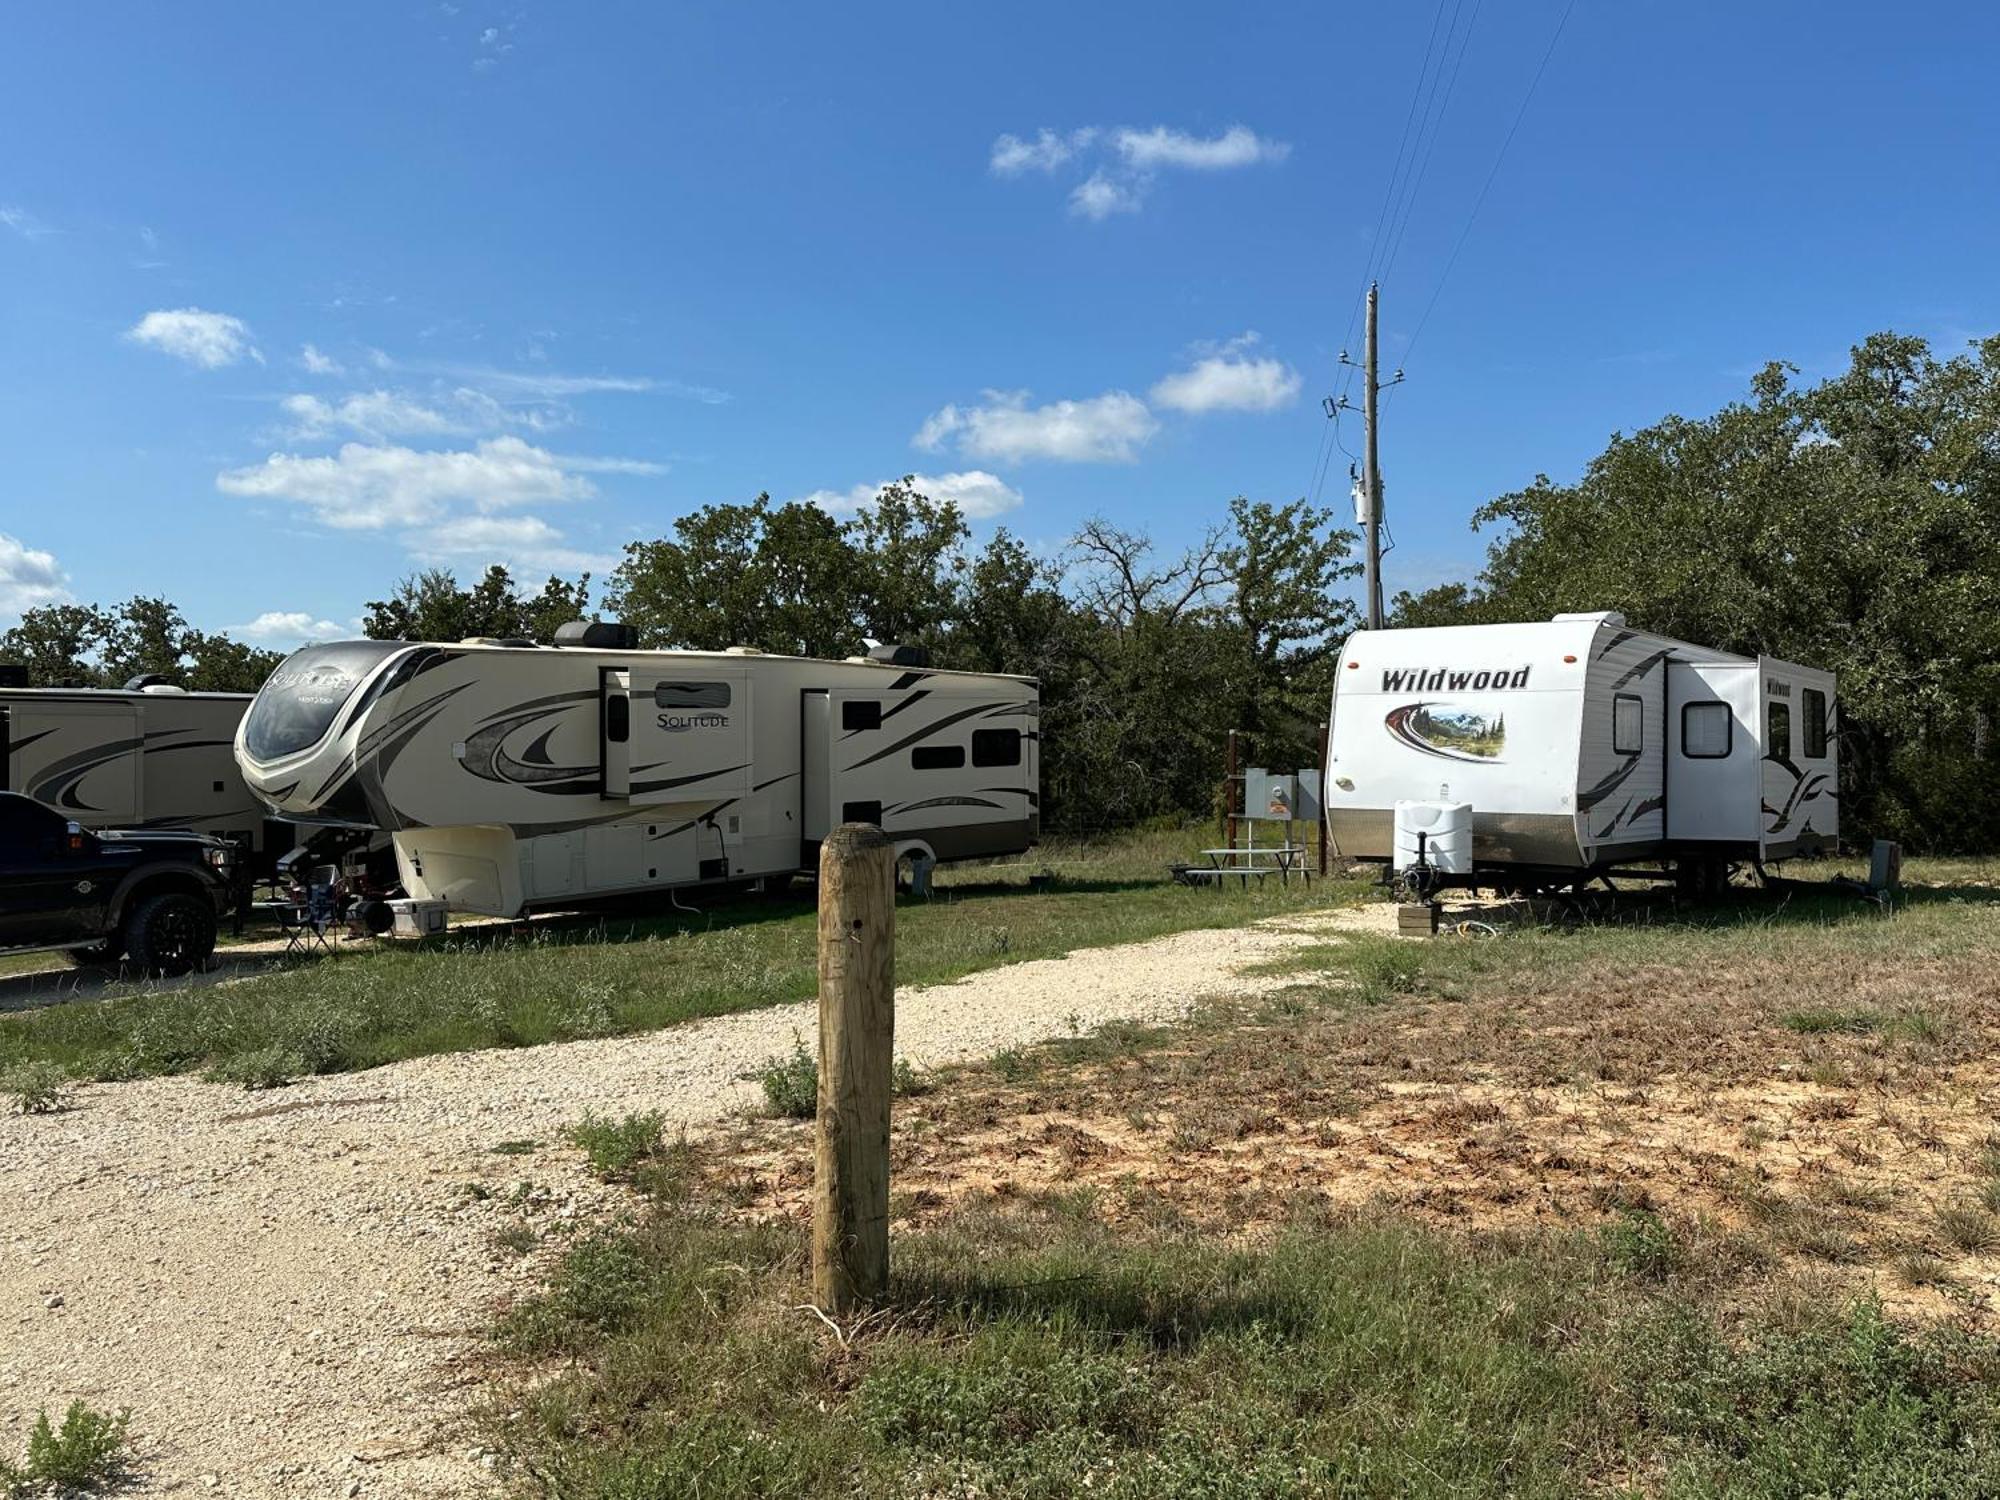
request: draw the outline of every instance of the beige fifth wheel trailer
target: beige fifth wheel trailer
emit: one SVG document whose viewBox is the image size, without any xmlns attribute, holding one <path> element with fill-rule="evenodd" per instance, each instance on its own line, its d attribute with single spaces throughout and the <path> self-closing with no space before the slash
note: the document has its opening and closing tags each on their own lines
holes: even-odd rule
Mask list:
<svg viewBox="0 0 2000 1500">
<path fill-rule="evenodd" d="M 237 727 L 253 698 L 247 694 L 188 692 L 167 683 L 136 678 L 125 690 L 0 688 L 0 789 L 25 793 L 87 828 L 184 828 L 229 838 L 251 853 L 253 865 L 265 865 L 292 844 L 290 828 L 267 825 L 267 812 L 237 770 L 233 749 Z"/>
<path fill-rule="evenodd" d="M 726 652 L 636 651 L 621 626 L 577 623 L 559 632 L 557 647 L 475 642 L 454 645 L 359 641 L 309 647 L 291 656 L 263 687 L 237 734 L 237 760 L 248 783 L 282 818 L 388 830 L 407 894 L 467 911 L 507 916 L 599 898 L 814 870 L 819 842 L 841 821 L 875 822 L 894 838 L 899 853 L 944 861 L 1021 852 L 1038 837 L 1038 692 L 1033 678 L 931 670 L 906 651 L 832 662 L 735 649 Z"/>
<path fill-rule="evenodd" d="M 1342 650 L 1333 697 L 1325 799 L 1330 831 L 1344 855 L 1402 863 L 1395 826 L 1398 804 L 1437 803 L 1456 810 L 1441 828 L 1469 813 L 1474 871 L 1563 877 L 1637 861 L 1664 861 L 1710 876 L 1733 861 L 1771 861 L 1834 849 L 1839 834 L 1836 695 L 1832 674 L 1768 657 L 1745 657 L 1631 629 L 1619 614 L 1562 614 L 1547 622 L 1356 632 Z"/>
</svg>

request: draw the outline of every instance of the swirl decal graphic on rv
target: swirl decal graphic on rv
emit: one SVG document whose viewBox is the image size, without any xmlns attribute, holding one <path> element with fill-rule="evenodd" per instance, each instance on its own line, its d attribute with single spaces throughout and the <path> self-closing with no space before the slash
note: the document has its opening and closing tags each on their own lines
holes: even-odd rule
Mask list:
<svg viewBox="0 0 2000 1500">
<path fill-rule="evenodd" d="M 567 766 L 554 763 L 547 746 L 561 725 L 549 725 L 523 748 L 518 758 L 508 753 L 505 742 L 516 733 L 574 709 L 580 702 L 597 698 L 595 693 L 578 693 L 551 704 L 546 701 L 504 714 L 483 726 L 466 740 L 462 767 L 473 775 L 492 782 L 530 786 L 597 776 L 596 764 Z"/>
<path fill-rule="evenodd" d="M 1393 707 L 1385 717 L 1384 723 L 1393 738 L 1407 747 L 1443 759 L 1481 763 L 1497 763 L 1505 747 L 1505 717 L 1456 708 L 1447 703 L 1419 702 Z"/>
</svg>

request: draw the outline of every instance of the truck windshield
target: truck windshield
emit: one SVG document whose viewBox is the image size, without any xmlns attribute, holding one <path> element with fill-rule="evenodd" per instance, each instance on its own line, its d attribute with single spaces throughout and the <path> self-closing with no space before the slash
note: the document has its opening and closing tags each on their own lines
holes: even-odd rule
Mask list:
<svg viewBox="0 0 2000 1500">
<path fill-rule="evenodd" d="M 270 761 L 302 751 L 317 743 L 328 731 L 342 707 L 373 669 L 390 656 L 412 649 L 410 643 L 399 641 L 354 641 L 307 647 L 287 658 L 262 687 L 248 713 L 244 728 L 244 747 L 258 761 Z"/>
</svg>

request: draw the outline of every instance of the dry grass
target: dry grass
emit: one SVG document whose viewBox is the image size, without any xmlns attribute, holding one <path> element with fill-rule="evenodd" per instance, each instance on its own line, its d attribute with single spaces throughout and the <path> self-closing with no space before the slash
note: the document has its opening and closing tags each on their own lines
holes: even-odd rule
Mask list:
<svg viewBox="0 0 2000 1500">
<path fill-rule="evenodd" d="M 1011 1201 L 1086 1191 L 1096 1219 L 1254 1236 L 1293 1220 L 1302 1206 L 1381 1209 L 1458 1228 L 1504 1231 L 1589 1224 L 1631 1210 L 1650 1210 L 1787 1270 L 1872 1290 L 1903 1311 L 1999 1322 L 1989 1291 L 2000 1279 L 2000 1141 L 1990 1137 L 2000 1090 L 2000 926 L 1977 890 L 1913 906 L 1891 921 L 1839 905 L 1748 906 L 1729 920 L 1558 931 L 1516 927 L 1498 941 L 1405 944 L 1385 960 L 1382 942 L 1340 942 L 1312 955 L 1296 986 L 1252 1010 L 1215 1010 L 1171 1031 L 1124 1028 L 1016 1054 L 897 1109 L 894 1150 L 897 1216 L 905 1227 L 932 1225 L 975 1200 Z M 810 1170 L 805 1131 L 762 1125 L 745 1131 L 727 1165 L 736 1199 L 757 1216 L 800 1217 Z"/>
</svg>

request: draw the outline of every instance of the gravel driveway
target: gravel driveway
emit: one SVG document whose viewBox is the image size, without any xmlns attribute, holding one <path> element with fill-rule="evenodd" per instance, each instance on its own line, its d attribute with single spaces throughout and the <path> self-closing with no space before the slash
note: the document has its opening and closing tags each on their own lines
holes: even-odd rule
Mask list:
<svg viewBox="0 0 2000 1500">
<path fill-rule="evenodd" d="M 180 1077 L 79 1088 L 75 1108 L 51 1116 L 0 1116 L 0 1452 L 18 1454 L 36 1410 L 81 1398 L 100 1408 L 131 1407 L 141 1493 L 212 1492 L 234 1497 L 378 1495 L 427 1499 L 492 1494 L 495 1482 L 461 1419 L 475 1397 L 479 1334 L 494 1304 L 529 1280 L 534 1265 L 496 1247 L 498 1230 L 593 1215 L 616 1206 L 617 1193 L 592 1181 L 559 1134 L 589 1108 L 605 1114 L 657 1108 L 675 1124 L 699 1128 L 755 1101 L 747 1074 L 814 1027 L 811 1003 L 706 1020 L 635 1037 L 431 1057 L 257 1094 Z M 1198 999 L 1255 994 L 1284 982 L 1240 971 L 1335 928 L 1385 925 L 1390 907 L 1282 918 L 1244 929 L 1204 931 L 1011 966 L 898 996 L 897 1052 L 921 1066 L 971 1058 L 1113 1019 L 1170 1017 Z M 495 1145 L 528 1139 L 544 1145 L 530 1154 L 496 1154 Z"/>
</svg>

